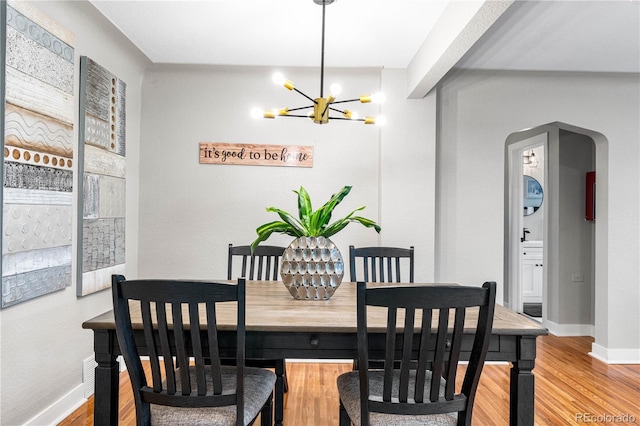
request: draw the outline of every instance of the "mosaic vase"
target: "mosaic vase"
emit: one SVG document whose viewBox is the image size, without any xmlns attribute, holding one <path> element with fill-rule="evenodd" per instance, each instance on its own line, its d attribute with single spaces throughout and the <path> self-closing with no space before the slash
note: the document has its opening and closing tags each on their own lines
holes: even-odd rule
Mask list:
<svg viewBox="0 0 640 426">
<path fill-rule="evenodd" d="M 318 300 L 327 300 L 332 296 L 340 284 L 344 275 L 344 262 L 340 251 L 330 239 L 323 237 L 298 237 L 284 250 L 280 272 L 284 284 L 295 299 Z"/>
</svg>

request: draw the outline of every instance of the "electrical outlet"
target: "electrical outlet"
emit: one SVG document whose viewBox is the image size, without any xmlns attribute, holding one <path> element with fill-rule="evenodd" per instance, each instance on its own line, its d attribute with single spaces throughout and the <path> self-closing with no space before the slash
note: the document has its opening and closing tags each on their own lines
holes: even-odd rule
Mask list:
<svg viewBox="0 0 640 426">
<path fill-rule="evenodd" d="M 584 278 L 583 274 L 574 274 L 571 276 L 572 282 L 584 282 Z"/>
</svg>

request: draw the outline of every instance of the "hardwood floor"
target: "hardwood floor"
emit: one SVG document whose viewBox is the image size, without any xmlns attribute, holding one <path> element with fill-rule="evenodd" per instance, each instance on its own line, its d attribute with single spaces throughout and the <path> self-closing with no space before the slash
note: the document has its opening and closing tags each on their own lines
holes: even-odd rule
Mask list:
<svg viewBox="0 0 640 426">
<path fill-rule="evenodd" d="M 607 365 L 588 356 L 593 339 L 586 337 L 556 337 L 551 335 L 539 337 L 537 342 L 537 361 L 534 371 L 536 383 L 535 419 L 536 425 L 574 425 L 585 423 L 596 425 L 627 424 L 640 424 L 640 365 Z M 287 366 L 289 389 L 285 404 L 285 424 L 299 426 L 321 426 L 338 425 L 338 397 L 335 382 L 337 376 L 351 368 L 351 364 L 320 363 L 314 364 L 289 362 Z M 488 364 L 483 371 L 475 403 L 473 424 L 479 426 L 508 424 L 509 403 L 509 365 Z M 120 397 L 120 425 L 135 425 L 135 417 L 127 373 L 121 373 Z M 91 399 L 62 422 L 58 426 L 93 425 L 93 399 Z"/>
</svg>

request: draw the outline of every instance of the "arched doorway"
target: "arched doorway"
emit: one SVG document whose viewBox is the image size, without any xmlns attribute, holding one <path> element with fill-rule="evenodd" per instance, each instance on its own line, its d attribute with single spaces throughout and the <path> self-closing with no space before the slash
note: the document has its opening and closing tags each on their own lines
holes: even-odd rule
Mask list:
<svg viewBox="0 0 640 426">
<path fill-rule="evenodd" d="M 522 313 L 523 298 L 522 283 L 522 234 L 523 230 L 522 207 L 522 152 L 532 146 L 542 144 L 545 151 L 544 176 L 545 188 L 542 209 L 544 218 L 543 233 L 543 246 L 542 321 L 554 335 L 590 335 L 597 338 L 597 326 L 600 318 L 605 318 L 607 306 L 606 285 L 607 270 L 606 251 L 607 242 L 608 140 L 600 133 L 559 122 L 555 122 L 516 132 L 508 136 L 505 145 L 505 212 L 504 216 L 505 282 L 504 304 Z M 596 222 L 586 224 L 583 217 L 576 217 L 577 185 L 584 185 L 585 162 L 596 170 L 597 186 Z M 583 201 L 579 208 L 585 209 Z"/>
</svg>

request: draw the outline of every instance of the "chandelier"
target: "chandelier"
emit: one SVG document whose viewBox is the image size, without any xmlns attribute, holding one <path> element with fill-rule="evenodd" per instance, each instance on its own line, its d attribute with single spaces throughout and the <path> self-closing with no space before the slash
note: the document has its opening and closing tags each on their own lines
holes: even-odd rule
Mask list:
<svg viewBox="0 0 640 426">
<path fill-rule="evenodd" d="M 272 79 L 275 84 L 283 86 L 291 91 L 295 91 L 309 100 L 313 104 L 300 107 L 273 109 L 263 111 L 259 110 L 254 110 L 252 114 L 255 117 L 261 117 L 273 119 L 277 116 L 310 118 L 314 123 L 321 124 L 325 124 L 334 119 L 339 120 L 361 121 L 365 124 L 383 124 L 383 117 L 373 117 L 369 116 L 362 118 L 358 116 L 356 112 L 346 109 L 341 109 L 335 106 L 338 104 L 344 104 L 352 102 L 369 103 L 369 102 L 380 103 L 384 101 L 384 95 L 381 93 L 370 95 L 363 95 L 358 98 L 343 100 L 336 100 L 341 91 L 341 86 L 336 83 L 332 84 L 328 96 L 324 98 L 324 56 L 325 34 L 325 6 L 331 4 L 337 0 L 312 0 L 317 4 L 322 6 L 322 35 L 320 81 L 320 96 L 314 99 L 296 88 L 294 84 L 280 73 L 275 73 Z M 310 109 L 313 109 L 304 115 L 295 113 Z M 332 114 L 332 112 L 341 114 L 340 115 Z"/>
</svg>

